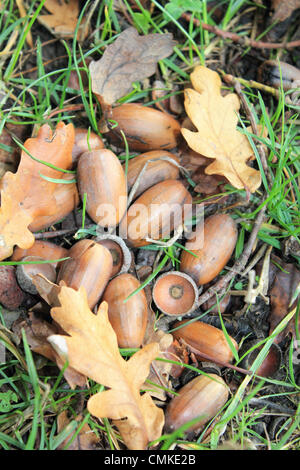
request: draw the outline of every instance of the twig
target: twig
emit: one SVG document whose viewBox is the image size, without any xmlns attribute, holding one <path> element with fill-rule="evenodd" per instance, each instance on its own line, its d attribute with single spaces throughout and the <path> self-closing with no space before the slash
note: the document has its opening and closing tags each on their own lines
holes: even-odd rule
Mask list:
<svg viewBox="0 0 300 470">
<path fill-rule="evenodd" d="M 56 237 L 65 235 L 76 232 L 78 230 L 78 226 L 77 228 L 70 229 L 54 230 L 56 231 L 42 232 L 34 233 L 35 240 L 36 239 L 43 239 L 54 238 Z"/>
<path fill-rule="evenodd" d="M 217 26 L 210 25 L 200 21 L 196 18 L 192 18 L 192 15 L 188 13 L 184 13 L 180 16 L 187 21 L 191 21 L 197 26 L 201 26 L 205 30 L 215 34 L 225 39 L 229 39 L 243 46 L 261 49 L 289 49 L 296 48 L 300 46 L 300 40 L 290 42 L 274 43 L 270 42 L 256 41 L 248 37 L 244 36 L 240 36 L 237 34 L 222 30 L 216 27 Z"/>
<path fill-rule="evenodd" d="M 222 277 L 222 278 L 206 291 L 199 297 L 197 305 L 200 306 L 212 297 L 217 293 L 221 295 L 225 292 L 227 284 L 234 278 L 236 274 L 240 274 L 245 267 L 251 254 L 257 235 L 264 218 L 267 206 L 266 203 L 261 210 L 253 226 L 249 239 L 243 252 L 240 258 L 236 262 L 229 272 Z"/>
<path fill-rule="evenodd" d="M 258 128 L 254 116 L 244 95 L 241 88 L 241 84 L 237 80 L 233 79 L 233 85 L 242 103 L 245 110 L 247 116 L 249 120 L 254 134 L 259 135 Z M 273 184 L 273 179 L 269 167 L 265 151 L 263 145 L 259 143 L 256 147 L 260 157 L 265 175 L 270 186 Z"/>
</svg>

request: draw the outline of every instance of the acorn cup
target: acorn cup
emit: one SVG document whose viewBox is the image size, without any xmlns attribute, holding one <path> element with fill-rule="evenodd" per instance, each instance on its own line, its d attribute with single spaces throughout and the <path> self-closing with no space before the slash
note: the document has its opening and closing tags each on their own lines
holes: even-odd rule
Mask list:
<svg viewBox="0 0 300 470">
<path fill-rule="evenodd" d="M 106 233 L 93 238 L 97 243 L 107 248 L 110 252 L 112 256 L 113 262 L 113 266 L 112 270 L 111 277 L 127 272 L 128 272 L 132 262 L 132 256 L 131 252 L 125 243 L 122 238 L 121 238 L 116 235 Z"/>
<path fill-rule="evenodd" d="M 199 375 L 181 388 L 178 395 L 171 400 L 167 406 L 165 414 L 165 428 L 166 432 L 172 432 L 186 423 L 199 417 L 198 421 L 185 431 L 188 432 L 197 432 L 220 411 L 227 401 L 229 394 L 227 385 L 222 378 L 215 374 L 209 374 L 209 376 Z"/>
<path fill-rule="evenodd" d="M 17 266 L 16 273 L 17 280 L 19 285 L 24 291 L 33 295 L 37 295 L 38 291 L 32 281 L 33 277 L 38 274 L 41 274 L 51 282 L 55 282 L 57 277 L 57 273 L 55 267 L 52 263 L 38 263 L 41 261 L 45 261 L 42 257 L 34 256 L 27 256 L 21 259 L 24 262 L 30 262 L 30 264 L 21 264 Z"/>
<path fill-rule="evenodd" d="M 65 248 L 44 240 L 35 240 L 34 244 L 28 249 L 24 249 L 17 247 L 15 247 L 13 254 L 11 258 L 14 261 L 19 261 L 28 256 L 36 256 L 44 260 L 54 260 L 64 258 L 68 256 L 69 250 Z M 52 266 L 56 267 L 62 263 L 60 262 L 58 263 L 51 263 Z"/>
<path fill-rule="evenodd" d="M 180 181 L 174 180 L 167 180 L 153 186 L 143 193 L 129 208 L 126 215 L 122 220 L 119 227 L 119 233 L 127 242 L 131 247 L 139 247 L 148 245 L 153 242 L 146 239 L 158 240 L 170 237 L 171 233 L 182 225 L 187 218 L 191 217 L 192 198 L 189 192 Z"/>
<path fill-rule="evenodd" d="M 111 276 L 113 262 L 111 254 L 108 249 L 92 240 L 84 239 L 73 245 L 69 252 L 70 259 L 63 262 L 58 273 L 57 282 L 64 281 L 67 286 L 77 290 L 82 286 L 86 289 L 89 306 L 92 310 L 99 300 Z"/>
<path fill-rule="evenodd" d="M 86 208 L 87 212 L 93 221 L 102 227 L 116 227 L 126 212 L 127 206 L 127 187 L 125 174 L 121 164 L 115 154 L 107 149 L 100 149 L 89 152 L 85 152 L 80 156 L 77 167 L 78 183 L 79 191 L 82 201 L 86 193 Z"/>
<path fill-rule="evenodd" d="M 128 164 L 127 179 L 127 183 L 128 191 L 132 189 L 133 185 L 138 181 L 138 185 L 135 190 L 134 197 L 135 199 L 137 197 L 149 188 L 158 183 L 170 179 L 177 179 L 179 176 L 179 158 L 167 151 L 155 150 L 141 154 L 129 160 Z M 124 163 L 123 167 L 125 167 Z"/>
<path fill-rule="evenodd" d="M 174 119 L 171 115 L 157 110 L 153 108 L 144 106 L 136 103 L 126 103 L 112 109 L 112 113 L 110 119 L 117 122 L 119 126 L 115 127 L 106 134 L 110 142 L 121 148 L 125 147 L 124 139 L 121 130 L 124 133 L 130 150 L 136 151 L 167 150 L 175 148 L 181 140 L 181 128 L 179 122 Z M 99 127 L 100 132 L 105 131 L 104 123 L 100 120 Z"/>
<path fill-rule="evenodd" d="M 189 314 L 197 308 L 198 292 L 197 286 L 191 277 L 183 273 L 176 271 L 171 271 L 163 274 L 157 278 L 153 288 L 153 299 L 159 310 L 168 315 L 176 317 L 177 316 L 181 316 Z"/>
<path fill-rule="evenodd" d="M 108 314 L 109 320 L 117 336 L 118 344 L 120 348 L 137 348 L 141 346 L 145 335 L 148 316 L 148 309 L 146 296 L 143 289 L 138 292 L 125 302 L 123 301 L 140 286 L 140 282 L 132 274 L 124 273 L 117 276 L 110 281 L 105 290 L 102 299 L 108 303 Z"/>
<path fill-rule="evenodd" d="M 172 332 L 174 338 L 178 340 L 183 340 L 186 345 L 191 348 L 192 351 L 200 361 L 214 361 L 217 363 L 229 363 L 233 358 L 233 353 L 225 335 L 222 330 L 200 321 L 195 321 L 189 324 L 187 319 L 174 324 L 173 327 L 176 330 Z M 233 347 L 238 351 L 238 346 L 235 340 L 229 336 L 231 342 Z"/>
<path fill-rule="evenodd" d="M 182 250 L 180 265 L 180 271 L 184 272 L 192 277 L 198 286 L 209 283 L 219 274 L 231 257 L 237 241 L 237 237 L 238 233 L 236 224 L 232 218 L 226 214 L 216 214 L 209 217 L 202 223 L 197 226 L 194 237 L 187 242 L 185 246 L 186 250 Z M 189 253 L 187 250 L 191 251 L 193 254 Z"/>
</svg>

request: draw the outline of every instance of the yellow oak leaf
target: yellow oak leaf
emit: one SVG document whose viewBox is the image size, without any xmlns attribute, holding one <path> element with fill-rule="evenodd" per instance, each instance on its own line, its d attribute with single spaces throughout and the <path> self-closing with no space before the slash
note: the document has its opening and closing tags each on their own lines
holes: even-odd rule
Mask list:
<svg viewBox="0 0 300 470">
<path fill-rule="evenodd" d="M 58 295 L 60 306 L 51 309 L 51 316 L 69 336 L 63 335 L 51 335 L 48 340 L 62 359 L 68 360 L 68 364 L 82 374 L 105 386 L 108 390 L 100 392 L 91 397 L 88 402 L 88 409 L 91 414 L 99 418 L 111 418 L 118 429 L 127 447 L 132 450 L 141 450 L 146 448 L 149 442 L 160 437 L 164 423 L 164 412 L 154 404 L 151 397 L 147 392 L 141 395 L 140 390 L 148 375 L 151 362 L 158 356 L 159 348 L 158 343 L 151 343 L 139 350 L 127 361 L 122 358 L 119 351 L 116 335 L 108 319 L 108 306 L 106 302 L 102 302 L 96 315 L 89 309 L 85 290 L 82 286 L 78 291 L 63 285 Z"/>
<path fill-rule="evenodd" d="M 240 103 L 237 95 L 230 93 L 223 97 L 221 93 L 221 79 L 217 73 L 203 66 L 197 66 L 190 76 L 194 89 L 185 89 L 185 110 L 196 128 L 197 132 L 182 128 L 182 133 L 190 148 L 203 156 L 216 160 L 205 168 L 205 173 L 222 175 L 226 177 L 234 187 L 252 192 L 259 188 L 261 181 L 261 173 L 246 164 L 253 155 L 253 150 L 247 137 L 237 130 L 238 114 Z"/>
</svg>

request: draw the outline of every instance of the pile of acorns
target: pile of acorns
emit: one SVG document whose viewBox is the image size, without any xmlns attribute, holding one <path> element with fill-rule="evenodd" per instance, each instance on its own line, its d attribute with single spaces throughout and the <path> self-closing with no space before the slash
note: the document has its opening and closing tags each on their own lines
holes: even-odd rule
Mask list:
<svg viewBox="0 0 300 470">
<path fill-rule="evenodd" d="M 158 209 L 152 213 L 151 219 L 143 221 L 138 237 L 130 238 L 130 230 L 125 241 L 117 235 L 103 234 L 93 239 L 82 239 L 67 249 L 46 241 L 37 240 L 29 250 L 15 249 L 11 260 L 51 260 L 66 257 L 70 258 L 57 264 L 20 264 L 16 270 L 18 283 L 25 292 L 38 294 L 31 277 L 39 272 L 52 282 L 64 281 L 67 286 L 77 289 L 82 285 L 86 289 L 89 305 L 92 310 L 100 301 L 107 301 L 110 321 L 117 335 L 119 348 L 138 348 L 143 344 L 148 318 L 148 304 L 144 289 L 140 290 L 125 302 L 129 295 L 140 287 L 139 279 L 129 272 L 136 249 L 150 244 L 146 237 L 149 232 L 154 240 L 164 239 L 168 234 L 164 225 L 165 220 L 173 220 L 172 232 L 176 230 L 176 217 L 170 217 L 169 208 L 176 204 L 177 210 L 182 210 L 184 204 L 192 204 L 192 196 L 180 179 L 179 158 L 168 151 L 176 148 L 180 134 L 180 125 L 173 117 L 160 111 L 137 104 L 125 104 L 113 109 L 112 119 L 120 125 L 108 133 L 109 141 L 120 147 L 124 141 L 120 129 L 124 132 L 131 151 L 143 152 L 127 162 L 127 179 L 125 175 L 125 167 L 111 150 L 106 149 L 100 137 L 83 129 L 77 129 L 73 151 L 73 164 L 77 171 L 77 184 L 58 184 L 55 195 L 61 211 L 50 217 L 41 217 L 29 228 L 35 232 L 46 228 L 60 221 L 77 207 L 80 199 L 86 198 L 86 210 L 90 218 L 99 226 L 113 231 L 126 221 L 128 227 L 135 222 L 137 204 L 156 204 Z M 190 240 L 186 244 L 186 250 L 181 250 L 180 271 L 165 272 L 155 282 L 153 288 L 153 300 L 160 312 L 175 318 L 190 314 L 196 309 L 199 289 L 203 285 L 209 283 L 219 274 L 231 257 L 237 241 L 237 229 L 234 220 L 227 214 L 216 214 L 206 219 L 196 230 L 203 230 L 203 246 L 197 250 L 189 249 Z M 169 403 L 166 410 L 166 429 L 172 430 L 197 416 L 203 416 L 192 429 L 197 430 L 213 417 L 224 405 L 228 398 L 228 388 L 221 377 L 213 374 L 209 376 L 200 375 L 184 386 Z M 173 332 L 174 339 L 180 339 L 193 349 L 218 360 L 230 362 L 234 357 L 222 330 L 199 321 L 184 326 L 186 319 L 171 326 L 182 327 Z M 149 161 L 134 195 L 133 203 L 128 207 L 128 194 L 147 161 Z M 108 214 L 99 213 L 98 208 L 107 204 L 116 207 L 111 221 Z M 237 348 L 235 340 L 231 338 L 232 345 Z"/>
</svg>

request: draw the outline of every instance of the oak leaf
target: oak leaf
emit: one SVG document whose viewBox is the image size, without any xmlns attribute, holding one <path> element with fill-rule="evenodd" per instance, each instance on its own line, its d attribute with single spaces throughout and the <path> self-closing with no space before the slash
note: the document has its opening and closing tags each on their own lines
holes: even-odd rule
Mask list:
<svg viewBox="0 0 300 470">
<path fill-rule="evenodd" d="M 61 37 L 66 38 L 73 37 L 75 32 L 78 20 L 79 10 L 79 0 L 45 0 L 44 7 L 51 13 L 47 15 L 39 15 L 38 20 L 42 25 L 51 30 L 56 34 Z M 85 31 L 85 36 L 87 33 L 87 28 Z"/>
<path fill-rule="evenodd" d="M 221 79 L 217 73 L 203 66 L 197 66 L 191 76 L 191 81 L 194 89 L 185 89 L 185 110 L 198 131 L 196 133 L 182 127 L 182 133 L 188 144 L 194 151 L 206 157 L 216 159 L 204 170 L 207 175 L 216 174 L 225 176 L 234 187 L 254 192 L 261 185 L 261 177 L 260 172 L 250 167 L 246 163 L 253 155 L 253 150 L 247 137 L 237 130 L 238 114 L 240 103 L 237 95 L 230 93 L 223 97 L 221 93 Z"/>
<path fill-rule="evenodd" d="M 172 52 L 175 44 L 170 33 L 162 34 L 149 34 L 144 36 L 140 36 L 135 28 L 130 27 L 122 32 L 116 40 L 111 45 L 107 47 L 102 57 L 97 61 L 92 61 L 89 66 L 92 80 L 92 90 L 97 96 L 102 105 L 111 105 L 124 96 L 131 90 L 133 82 L 149 77 L 155 73 L 157 62 L 169 56 Z"/>
<path fill-rule="evenodd" d="M 127 361 L 123 359 L 119 352 L 116 335 L 108 319 L 108 307 L 106 302 L 102 302 L 96 315 L 89 310 L 85 289 L 81 287 L 78 292 L 63 285 L 58 296 L 60 306 L 51 309 L 51 316 L 69 336 L 65 335 L 52 335 L 47 339 L 64 360 L 68 360 L 69 365 L 82 374 L 110 389 L 99 393 L 90 398 L 87 405 L 90 413 L 99 418 L 111 418 L 118 429 L 127 447 L 133 450 L 145 449 L 149 442 L 160 437 L 164 422 L 164 415 L 162 410 L 156 407 L 148 393 L 141 395 L 140 389 L 148 375 L 151 362 L 156 358 L 160 348 L 157 343 L 149 344 L 138 351 Z"/>
<path fill-rule="evenodd" d="M 54 134 L 49 125 L 45 124 L 40 128 L 36 137 L 27 139 L 24 145 L 32 158 L 23 150 L 21 156 L 20 164 L 16 173 L 6 172 L 0 183 L 1 197 L 0 220 L 0 261 L 12 255 L 14 245 L 18 245 L 20 248 L 27 249 L 31 247 L 36 239 L 28 228 L 32 221 L 39 216 L 55 214 L 57 210 L 56 205 L 56 200 L 53 194 L 57 184 L 44 178 L 61 179 L 65 173 L 34 160 L 38 159 L 63 169 L 69 168 L 72 164 L 72 149 L 74 142 L 74 128 L 72 124 L 58 123 Z"/>
</svg>

